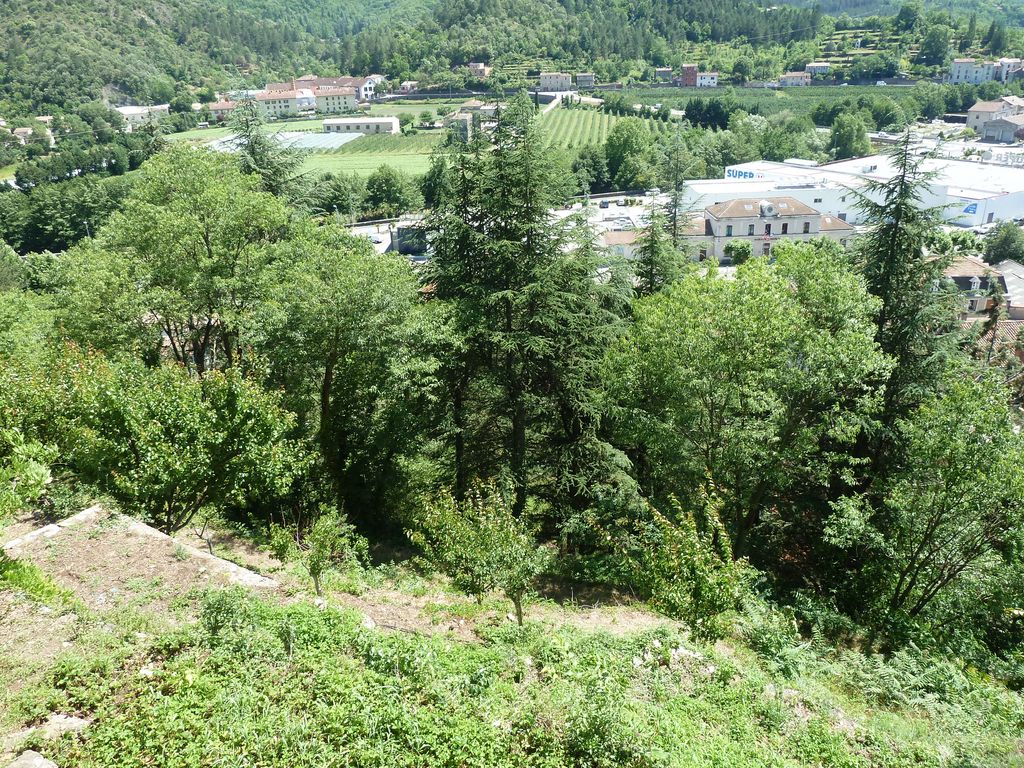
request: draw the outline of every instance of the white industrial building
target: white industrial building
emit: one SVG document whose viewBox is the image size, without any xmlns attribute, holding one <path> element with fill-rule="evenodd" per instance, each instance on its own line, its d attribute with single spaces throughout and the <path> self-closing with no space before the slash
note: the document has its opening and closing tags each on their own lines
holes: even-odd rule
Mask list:
<svg viewBox="0 0 1024 768">
<path fill-rule="evenodd" d="M 327 133 L 356 133 L 369 135 L 374 134 L 400 134 L 400 124 L 398 118 L 393 116 L 383 117 L 378 117 L 360 116 L 362 117 L 338 118 L 331 118 L 323 120 L 323 130 Z"/>
<path fill-rule="evenodd" d="M 690 182 L 691 207 L 701 207 L 730 199 L 778 194 L 790 196 L 820 211 L 852 224 L 862 223 L 854 191 L 864 186 L 866 180 L 888 181 L 895 173 L 889 158 L 883 154 L 819 165 L 801 159 L 781 162 L 759 161 L 726 167 L 724 180 Z M 1024 166 L 939 158 L 930 158 L 923 161 L 925 169 L 937 174 L 922 202 L 925 206 L 940 206 L 948 223 L 967 227 L 1020 217 L 1024 211 Z"/>
</svg>

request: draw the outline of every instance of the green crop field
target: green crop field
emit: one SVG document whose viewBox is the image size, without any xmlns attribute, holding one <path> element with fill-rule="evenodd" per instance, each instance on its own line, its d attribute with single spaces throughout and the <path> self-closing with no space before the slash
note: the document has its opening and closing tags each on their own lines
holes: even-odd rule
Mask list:
<svg viewBox="0 0 1024 768">
<path fill-rule="evenodd" d="M 445 98 L 424 100 L 392 101 L 385 103 L 373 103 L 370 108 L 370 114 L 374 116 L 397 116 L 405 113 L 412 114 L 418 117 L 420 113 L 426 110 L 436 116 L 438 108 L 443 108 L 449 113 L 457 110 L 469 97 L 450 99 Z"/>
<path fill-rule="evenodd" d="M 718 96 L 732 95 L 742 109 L 757 112 L 766 116 L 788 110 L 800 115 L 809 114 L 818 103 L 824 101 L 835 101 L 867 94 L 875 96 L 884 95 L 899 101 L 913 96 L 913 88 L 901 86 L 852 86 L 807 86 L 773 90 L 761 88 L 725 88 L 713 89 L 679 88 L 633 89 L 625 92 L 626 98 L 635 103 L 653 104 L 658 103 L 676 109 L 684 109 L 690 99 L 696 97 L 708 98 Z"/>
<path fill-rule="evenodd" d="M 368 175 L 381 165 L 387 164 L 413 175 L 422 174 L 428 169 L 431 155 L 436 147 L 443 141 L 444 131 L 423 131 L 409 135 L 385 135 L 361 137 L 333 150 L 311 151 L 306 154 L 304 164 L 306 170 L 314 172 L 344 172 Z M 197 129 L 168 136 L 173 141 L 190 141 L 197 144 L 207 144 L 230 135 L 230 130 L 226 126 L 206 129 Z M 264 127 L 267 132 L 322 132 L 322 119 L 280 121 L 269 123 Z M 436 107 L 437 102 L 425 102 Z M 398 109 L 396 113 L 409 109 Z"/>
<path fill-rule="evenodd" d="M 547 145 L 567 149 L 577 149 L 588 144 L 599 144 L 604 142 L 613 126 L 624 118 L 595 110 L 587 109 L 569 109 L 557 108 L 541 117 L 547 134 Z M 651 128 L 655 133 L 669 132 L 674 124 L 657 120 L 647 120 Z"/>
<path fill-rule="evenodd" d="M 413 175 L 424 173 L 429 166 L 431 154 L 443 140 L 445 134 L 439 130 L 408 135 L 390 135 L 366 136 L 350 142 L 334 150 L 311 153 L 306 157 L 305 168 L 317 172 L 344 172 L 368 175 L 380 166 L 386 164 Z"/>
</svg>

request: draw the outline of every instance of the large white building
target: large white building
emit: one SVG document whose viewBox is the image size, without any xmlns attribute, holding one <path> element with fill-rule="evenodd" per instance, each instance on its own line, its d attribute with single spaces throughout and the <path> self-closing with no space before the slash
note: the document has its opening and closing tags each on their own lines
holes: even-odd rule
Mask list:
<svg viewBox="0 0 1024 768">
<path fill-rule="evenodd" d="M 354 111 L 358 105 L 355 88 L 351 87 L 326 87 L 319 88 L 314 92 L 316 111 L 323 114 L 336 114 Z"/>
<path fill-rule="evenodd" d="M 696 87 L 701 88 L 713 88 L 718 86 L 718 72 L 699 72 L 696 77 Z"/>
<path fill-rule="evenodd" d="M 726 167 L 724 180 L 688 182 L 693 204 L 705 205 L 739 197 L 782 195 L 791 196 L 820 211 L 852 224 L 861 223 L 862 216 L 857 207 L 858 193 L 867 180 L 886 181 L 895 175 L 890 159 L 884 154 L 818 165 L 808 161 L 794 160 L 781 162 L 759 161 Z M 931 158 L 923 161 L 924 169 L 935 172 L 936 176 L 922 202 L 925 206 L 940 206 L 947 222 L 961 226 L 973 226 L 1020 217 L 1024 211 L 1024 165 L 1009 165 L 990 162 Z"/>
<path fill-rule="evenodd" d="M 316 98 L 312 89 L 302 89 L 279 91 L 266 91 L 258 93 L 255 99 L 264 115 L 268 117 L 278 117 L 298 115 L 311 112 L 316 109 Z"/>
<path fill-rule="evenodd" d="M 948 78 L 948 82 L 955 84 L 978 84 L 994 80 L 995 61 L 978 61 L 973 58 L 957 58 L 952 61 Z"/>
<path fill-rule="evenodd" d="M 330 118 L 323 121 L 323 130 L 327 133 L 356 133 L 368 135 L 373 134 L 400 134 L 400 124 L 397 117 L 379 117 L 361 116 L 359 117 L 337 118 Z"/>
</svg>

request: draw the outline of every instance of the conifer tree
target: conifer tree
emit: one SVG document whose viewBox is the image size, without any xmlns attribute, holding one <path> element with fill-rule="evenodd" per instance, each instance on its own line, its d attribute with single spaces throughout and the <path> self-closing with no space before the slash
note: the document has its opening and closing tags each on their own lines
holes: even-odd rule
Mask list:
<svg viewBox="0 0 1024 768">
<path fill-rule="evenodd" d="M 625 306 L 604 294 L 622 290 L 620 280 L 597 281 L 596 249 L 574 239 L 577 222 L 555 220 L 550 214 L 570 190 L 572 176 L 551 159 L 531 101 L 522 94 L 501 114 L 493 135 L 478 134 L 469 144 L 455 147 L 444 195 L 427 223 L 434 254 L 427 278 L 435 296 L 450 307 L 454 332 L 448 378 L 451 389 L 456 494 L 465 489 L 468 478 L 507 475 L 513 490 L 512 510 L 520 516 L 531 492 L 557 494 L 574 483 L 541 457 L 568 456 L 595 433 L 596 409 L 592 403 L 597 370 L 609 334 L 614 334 Z M 580 466 L 580 461 L 569 461 L 560 468 Z"/>
</svg>

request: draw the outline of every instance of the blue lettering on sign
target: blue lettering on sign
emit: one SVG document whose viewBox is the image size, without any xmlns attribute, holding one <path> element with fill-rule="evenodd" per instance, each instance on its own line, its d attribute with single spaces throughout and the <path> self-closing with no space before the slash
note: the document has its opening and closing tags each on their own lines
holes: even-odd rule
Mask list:
<svg viewBox="0 0 1024 768">
<path fill-rule="evenodd" d="M 963 209 L 963 213 L 968 214 L 976 214 L 978 210 L 978 203 L 972 203 L 967 206 Z"/>
<path fill-rule="evenodd" d="M 726 178 L 751 179 L 755 178 L 755 172 L 736 169 L 726 169 Z"/>
</svg>

